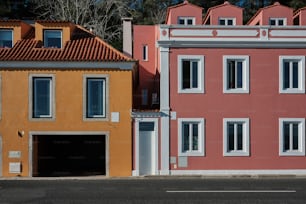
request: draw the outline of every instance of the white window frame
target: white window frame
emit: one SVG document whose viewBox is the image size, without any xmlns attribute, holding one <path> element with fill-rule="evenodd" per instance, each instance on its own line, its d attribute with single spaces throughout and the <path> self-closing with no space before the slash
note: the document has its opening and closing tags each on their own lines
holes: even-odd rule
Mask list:
<svg viewBox="0 0 306 204">
<path fill-rule="evenodd" d="M 205 156 L 205 119 L 203 118 L 178 118 L 178 156 Z M 199 150 L 194 150 L 183 152 L 182 147 L 183 143 L 182 141 L 183 137 L 183 133 L 182 129 L 183 127 L 183 123 L 198 123 L 198 146 Z M 190 136 L 190 140 L 192 139 Z"/>
<path fill-rule="evenodd" d="M 54 120 L 55 118 L 55 84 L 56 84 L 55 80 L 55 76 L 52 74 L 30 74 L 29 77 L 29 120 L 33 121 L 34 120 Z M 34 94 L 34 88 L 33 81 L 34 83 L 34 78 L 48 78 L 52 79 L 50 81 L 50 114 L 48 115 L 43 115 L 39 117 L 34 117 L 33 110 L 34 112 L 33 105 L 34 107 L 34 102 L 33 98 Z"/>
<path fill-rule="evenodd" d="M 223 93 L 245 93 L 245 94 L 249 93 L 249 73 L 250 67 L 249 60 L 249 56 L 245 55 L 226 55 L 224 56 L 223 57 Z M 228 73 L 229 75 L 227 63 L 231 60 L 238 61 L 242 61 L 242 69 L 243 73 L 242 74 L 242 88 L 229 88 L 228 85 Z"/>
<path fill-rule="evenodd" d="M 89 74 L 83 76 L 83 120 L 86 121 L 106 121 L 108 120 L 109 94 L 109 76 L 106 74 Z M 91 117 L 88 117 L 87 110 L 87 80 L 89 79 L 100 79 L 104 80 L 104 91 L 103 102 L 104 106 L 103 108 L 104 114 L 102 115 L 95 115 Z"/>
<path fill-rule="evenodd" d="M 184 17 L 180 16 L 179 18 L 178 16 L 178 25 L 195 25 L 195 17 Z M 184 20 L 184 24 L 180 24 L 180 22 L 179 24 L 180 20 Z M 192 20 L 192 24 L 188 24 L 188 20 Z"/>
<path fill-rule="evenodd" d="M 279 56 L 279 93 L 299 94 L 304 94 L 305 92 L 305 56 Z M 285 88 L 284 85 L 284 66 L 283 66 L 285 61 L 291 61 L 298 62 L 298 88 Z M 291 79 L 292 77 L 292 71 L 290 71 L 291 75 Z"/>
<path fill-rule="evenodd" d="M 142 60 L 144 61 L 148 61 L 148 45 L 143 45 L 142 48 Z"/>
<path fill-rule="evenodd" d="M 11 47 L 7 47 L 10 48 L 12 48 L 14 45 L 13 35 L 14 37 L 13 33 L 15 32 L 11 29 L 0 29 L 0 33 L 2 31 L 7 31 L 11 32 Z M 3 48 L 5 48 L 4 46 Z M 0 40 L 1 40 L 1 39 L 0 38 Z"/>
<path fill-rule="evenodd" d="M 287 24 L 287 19 L 285 18 L 270 18 L 269 21 L 269 25 L 272 26 L 286 26 Z M 275 21 L 275 25 L 271 25 L 271 21 L 274 20 Z M 282 20 L 283 21 L 283 25 L 279 25 L 279 21 Z"/>
<path fill-rule="evenodd" d="M 223 121 L 223 156 L 249 156 L 250 154 L 249 150 L 250 140 L 250 133 L 249 122 L 249 118 L 224 118 Z M 228 148 L 228 124 L 232 124 L 230 123 L 242 123 L 243 127 L 243 134 L 242 138 L 243 142 L 243 149 L 241 150 L 231 150 L 231 152 Z"/>
<path fill-rule="evenodd" d="M 236 24 L 236 18 L 230 18 L 224 17 L 220 17 L 218 21 L 218 24 L 222 26 L 235 26 Z M 225 22 L 225 25 L 221 25 L 220 22 L 222 20 L 226 21 Z M 228 21 L 231 20 L 232 20 L 233 24 L 232 25 L 228 25 Z"/>
<path fill-rule="evenodd" d="M 204 56 L 200 55 L 179 55 L 178 58 L 178 93 L 204 93 L 204 83 L 205 79 L 204 68 Z M 182 65 L 182 61 L 185 60 L 198 61 L 198 74 L 197 72 L 198 78 L 198 86 L 197 88 L 193 88 L 183 89 L 183 82 L 182 78 L 183 76 Z"/>
<path fill-rule="evenodd" d="M 46 48 L 54 48 L 61 49 L 63 46 L 63 31 L 60 29 L 45 29 L 43 30 L 44 46 Z M 59 48 L 55 47 L 50 47 L 52 46 L 47 45 L 47 38 L 48 40 L 47 35 L 46 33 L 50 31 L 56 31 L 60 32 L 61 36 L 60 35 L 61 41 L 61 43 Z"/>
<path fill-rule="evenodd" d="M 279 155 L 282 156 L 305 156 L 305 118 L 280 118 L 279 121 Z M 284 150 L 284 134 L 283 130 L 285 122 L 286 123 L 298 123 L 299 127 L 299 133 L 298 138 L 299 144 L 299 149 L 297 150 Z M 288 145 L 292 146 L 292 137 L 290 136 L 291 143 Z M 290 134 L 291 135 L 292 131 Z"/>
</svg>

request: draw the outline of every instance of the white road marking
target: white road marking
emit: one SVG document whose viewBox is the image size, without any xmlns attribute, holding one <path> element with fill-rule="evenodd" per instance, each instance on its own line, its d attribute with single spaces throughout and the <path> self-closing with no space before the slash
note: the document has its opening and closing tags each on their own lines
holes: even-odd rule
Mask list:
<svg viewBox="0 0 306 204">
<path fill-rule="evenodd" d="M 170 193 L 296 193 L 296 190 L 168 190 L 165 192 Z"/>
</svg>

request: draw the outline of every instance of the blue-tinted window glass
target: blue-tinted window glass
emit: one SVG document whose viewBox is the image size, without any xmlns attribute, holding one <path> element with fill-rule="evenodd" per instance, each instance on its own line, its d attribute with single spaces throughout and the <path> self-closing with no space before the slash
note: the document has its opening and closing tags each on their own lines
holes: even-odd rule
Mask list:
<svg viewBox="0 0 306 204">
<path fill-rule="evenodd" d="M 292 140 L 293 142 L 292 146 L 293 150 L 298 150 L 299 148 L 299 124 L 292 124 L 292 138 L 293 136 Z"/>
<path fill-rule="evenodd" d="M 183 147 L 183 152 L 189 151 L 190 149 L 190 145 L 189 141 L 190 135 L 189 136 L 190 131 L 189 128 L 190 128 L 188 123 L 184 123 L 183 126 L 183 145 L 182 149 Z"/>
<path fill-rule="evenodd" d="M 243 124 L 237 124 L 237 150 L 243 150 Z"/>
<path fill-rule="evenodd" d="M 198 88 L 198 62 L 194 62 L 196 61 L 192 62 L 192 88 Z"/>
<path fill-rule="evenodd" d="M 0 48 L 12 48 L 13 43 L 12 42 L 13 31 L 11 30 L 0 30 Z"/>
<path fill-rule="evenodd" d="M 238 61 L 237 64 L 237 87 L 235 88 L 242 88 L 243 86 L 243 70 L 242 65 L 244 64 L 240 61 Z"/>
<path fill-rule="evenodd" d="M 283 81 L 284 85 L 283 83 L 284 88 L 290 88 L 290 63 L 288 62 L 284 62 L 284 68 L 283 73 L 284 71 L 283 76 Z"/>
<path fill-rule="evenodd" d="M 298 80 L 299 82 L 298 77 L 298 62 L 293 62 L 292 65 L 292 70 L 293 68 L 292 73 L 293 74 L 292 78 L 293 82 L 292 80 L 292 85 L 293 87 L 291 88 L 298 88 L 299 85 Z"/>
<path fill-rule="evenodd" d="M 61 48 L 62 46 L 62 31 L 60 30 L 44 30 L 44 46 L 48 48 Z"/>
<path fill-rule="evenodd" d="M 105 117 L 105 113 L 104 94 L 105 94 L 104 87 L 105 89 L 104 84 L 105 80 L 104 79 L 92 78 L 88 78 L 87 81 L 87 116 L 88 118 L 101 117 Z"/>
<path fill-rule="evenodd" d="M 36 118 L 51 117 L 51 78 L 44 78 L 36 77 L 34 78 L 33 79 L 33 117 Z"/>
<path fill-rule="evenodd" d="M 199 134 L 198 129 L 198 124 L 192 124 L 192 134 L 193 132 L 192 138 L 193 136 L 192 141 L 192 150 L 199 150 L 198 141 Z"/>
<path fill-rule="evenodd" d="M 289 123 L 285 123 L 283 127 L 283 131 L 284 137 L 283 146 L 285 147 L 283 147 L 285 151 L 290 150 L 290 125 Z"/>
<path fill-rule="evenodd" d="M 235 134 L 234 128 L 234 124 L 228 124 L 228 150 L 231 151 L 235 150 L 235 149 L 234 140 L 235 142 L 234 136 L 235 138 L 234 132 Z"/>
</svg>

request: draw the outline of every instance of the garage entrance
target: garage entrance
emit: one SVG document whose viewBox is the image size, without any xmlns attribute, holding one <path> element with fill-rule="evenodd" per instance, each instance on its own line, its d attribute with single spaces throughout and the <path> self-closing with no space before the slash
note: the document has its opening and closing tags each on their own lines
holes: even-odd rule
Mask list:
<svg viewBox="0 0 306 204">
<path fill-rule="evenodd" d="M 79 176 L 102 175 L 106 175 L 106 135 L 32 135 L 32 176 L 39 177 L 68 176 Z"/>
</svg>

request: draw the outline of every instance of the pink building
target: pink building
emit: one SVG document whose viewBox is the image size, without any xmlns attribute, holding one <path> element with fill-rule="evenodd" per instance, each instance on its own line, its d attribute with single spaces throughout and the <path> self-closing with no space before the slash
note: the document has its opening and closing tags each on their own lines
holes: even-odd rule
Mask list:
<svg viewBox="0 0 306 204">
<path fill-rule="evenodd" d="M 276 3 L 260 10 L 246 25 L 242 25 L 243 20 L 242 9 L 227 3 L 208 9 L 207 15 L 202 19 L 202 9 L 185 1 L 181 4 L 168 8 L 166 24 L 150 26 L 137 25 L 133 26 L 133 58 L 139 59 L 139 83 L 135 97 L 135 109 L 133 113 L 134 129 L 133 175 L 184 175 L 188 174 L 219 175 L 237 175 L 241 174 L 258 175 L 281 174 L 306 174 L 305 135 L 306 102 L 305 87 L 306 9 L 301 9 L 294 13 L 292 9 Z"/>
</svg>

